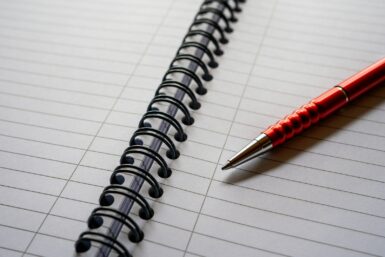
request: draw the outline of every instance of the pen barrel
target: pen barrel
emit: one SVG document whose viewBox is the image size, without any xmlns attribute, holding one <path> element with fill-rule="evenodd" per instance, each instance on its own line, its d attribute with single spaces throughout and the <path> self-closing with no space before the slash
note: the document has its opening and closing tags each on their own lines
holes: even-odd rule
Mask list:
<svg viewBox="0 0 385 257">
<path fill-rule="evenodd" d="M 267 129 L 263 133 L 269 137 L 274 147 L 282 143 L 300 133 L 305 129 L 316 123 L 320 120 L 328 116 L 344 106 L 350 101 L 353 100 L 367 91 L 376 86 L 385 85 L 385 59 L 382 59 L 342 82 L 338 85 L 327 91 L 318 97 L 309 102 Z"/>
<path fill-rule="evenodd" d="M 271 140 L 273 147 L 283 143 L 319 121 L 319 120 L 328 116 L 348 103 L 348 99 L 345 92 L 338 87 L 334 87 L 318 97 L 294 111 L 293 113 L 285 117 L 281 120 L 267 129 L 263 133 L 267 135 Z"/>
<path fill-rule="evenodd" d="M 367 91 L 376 86 L 379 86 L 380 84 L 385 85 L 385 58 L 380 60 L 354 75 L 339 84 L 340 87 L 344 89 L 349 98 L 349 100 L 353 100 Z"/>
</svg>

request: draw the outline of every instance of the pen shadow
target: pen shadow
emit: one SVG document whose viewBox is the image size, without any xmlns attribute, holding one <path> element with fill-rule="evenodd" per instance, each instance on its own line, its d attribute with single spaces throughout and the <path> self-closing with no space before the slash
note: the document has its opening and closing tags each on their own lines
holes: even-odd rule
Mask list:
<svg viewBox="0 0 385 257">
<path fill-rule="evenodd" d="M 273 170 L 288 162 L 300 154 L 301 151 L 306 151 L 320 143 L 322 141 L 327 141 L 329 137 L 355 121 L 355 119 L 363 116 L 385 102 L 385 84 L 370 91 L 368 96 L 364 96 L 354 101 L 354 105 L 348 105 L 337 113 L 342 115 L 332 115 L 319 123 L 323 125 L 322 127 L 316 125 L 308 129 L 304 132 L 302 137 L 294 137 L 282 146 L 278 147 L 254 160 L 244 164 L 239 169 L 243 172 L 231 172 L 226 178 L 226 182 L 231 183 L 241 182 L 248 179 Z M 301 148 L 296 148 L 295 145 L 301 145 Z M 384 108 L 379 109 L 385 112 Z"/>
</svg>

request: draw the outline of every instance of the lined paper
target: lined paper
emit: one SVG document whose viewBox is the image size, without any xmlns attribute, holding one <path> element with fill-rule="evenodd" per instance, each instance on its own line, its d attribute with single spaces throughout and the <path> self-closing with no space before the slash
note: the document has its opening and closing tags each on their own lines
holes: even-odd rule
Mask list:
<svg viewBox="0 0 385 257">
<path fill-rule="evenodd" d="M 148 199 L 155 211 L 153 219 L 145 222 L 137 217 L 138 207 L 134 207 L 131 215 L 145 232 L 145 240 L 139 244 L 129 244 L 125 228 L 120 238 L 135 256 L 384 256 L 385 248 L 385 154 L 385 93 L 383 88 L 376 89 L 338 113 L 279 148 L 233 171 L 220 171 L 222 164 L 260 131 L 312 98 L 385 55 L 384 4 L 381 0 L 364 3 L 355 0 L 297 1 L 282 0 L 270 1 L 259 0 L 246 2 L 232 33 L 228 35 L 230 43 L 224 46 L 225 55 L 218 57 L 219 67 L 213 70 L 214 80 L 206 84 L 209 93 L 199 98 L 203 108 L 192 112 L 196 123 L 185 128 L 189 140 L 176 144 L 181 154 L 177 160 L 167 160 L 174 173 L 169 179 L 159 179 L 165 192 L 161 199 Z M 75 256 L 73 245 L 79 234 L 86 229 L 86 221 L 93 208 L 97 207 L 99 194 L 108 183 L 109 178 L 158 85 L 198 8 L 201 1 L 103 1 L 20 0 L 0 2 L 0 194 L 0 256 Z M 93 248 L 86 256 L 92 256 L 97 249 Z M 146 185 L 141 192 L 148 198 Z"/>
</svg>

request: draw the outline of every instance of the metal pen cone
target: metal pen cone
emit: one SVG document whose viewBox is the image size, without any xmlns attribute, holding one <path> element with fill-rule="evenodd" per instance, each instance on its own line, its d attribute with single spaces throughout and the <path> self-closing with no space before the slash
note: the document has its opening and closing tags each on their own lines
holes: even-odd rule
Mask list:
<svg viewBox="0 0 385 257">
<path fill-rule="evenodd" d="M 264 153 L 272 148 L 272 143 L 269 137 L 265 134 L 261 134 L 246 146 L 239 152 L 231 158 L 228 161 L 222 168 L 222 170 L 226 170 L 231 168 L 236 167 L 243 163 Z"/>
<path fill-rule="evenodd" d="M 229 160 L 228 162 L 220 169 L 225 170 L 232 168 L 232 166 Z"/>
</svg>

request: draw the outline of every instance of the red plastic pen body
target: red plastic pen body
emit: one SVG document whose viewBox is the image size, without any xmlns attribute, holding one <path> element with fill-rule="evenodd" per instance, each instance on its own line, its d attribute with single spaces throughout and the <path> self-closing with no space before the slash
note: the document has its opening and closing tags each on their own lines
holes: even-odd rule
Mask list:
<svg viewBox="0 0 385 257">
<path fill-rule="evenodd" d="M 254 139 L 239 152 L 229 159 L 227 163 L 221 168 L 224 170 L 237 166 L 264 153 L 274 147 L 283 143 L 287 140 L 302 132 L 305 129 L 316 123 L 320 120 L 330 115 L 344 106 L 350 101 L 356 98 L 372 88 L 385 84 L 385 59 L 383 59 L 361 71 L 332 88 L 309 102 L 267 129 Z"/>
<path fill-rule="evenodd" d="M 273 146 L 274 147 L 293 137 L 320 120 L 328 116 L 343 107 L 350 101 L 355 99 L 372 88 L 381 85 L 385 85 L 385 58 L 379 61 L 347 79 L 309 102 L 281 120 L 267 129 L 262 133 L 269 137 Z"/>
</svg>

